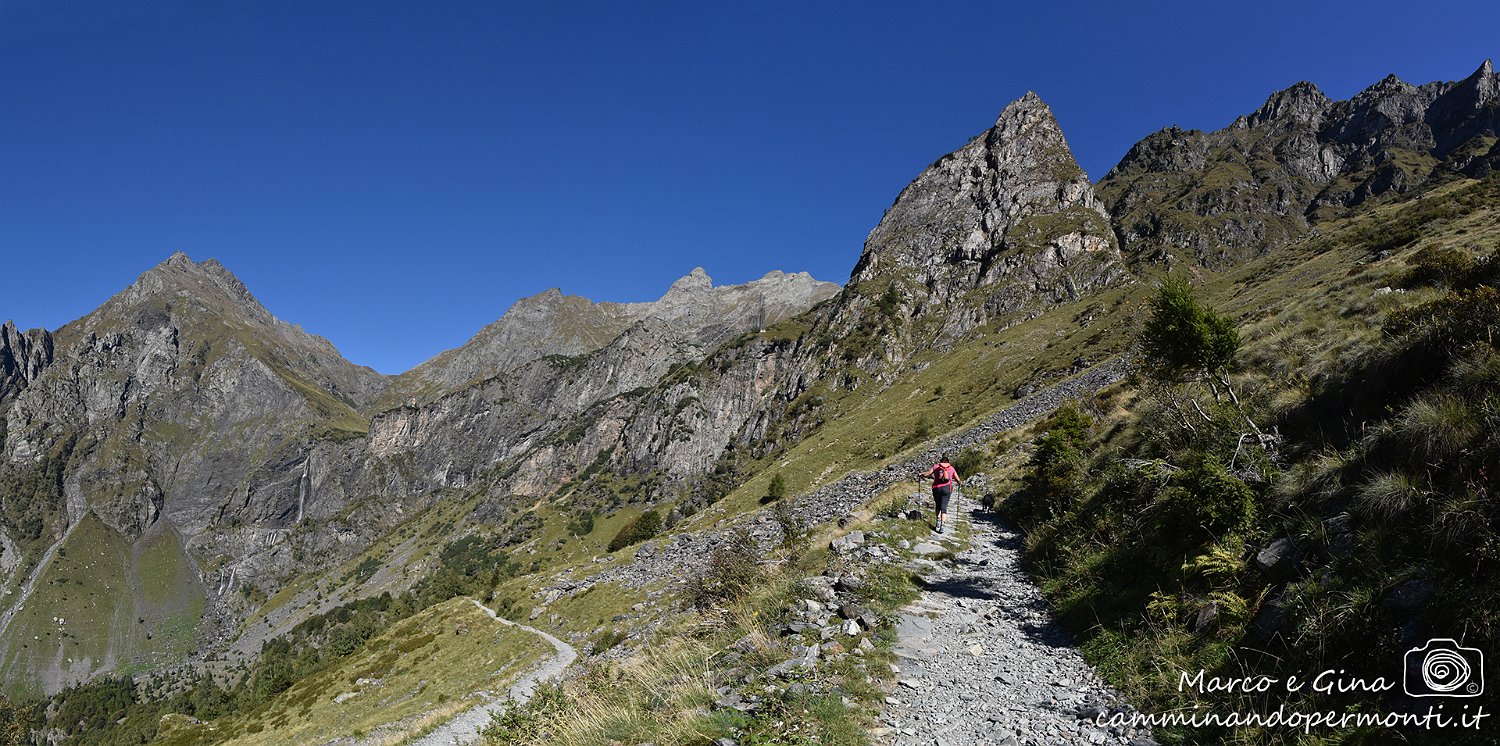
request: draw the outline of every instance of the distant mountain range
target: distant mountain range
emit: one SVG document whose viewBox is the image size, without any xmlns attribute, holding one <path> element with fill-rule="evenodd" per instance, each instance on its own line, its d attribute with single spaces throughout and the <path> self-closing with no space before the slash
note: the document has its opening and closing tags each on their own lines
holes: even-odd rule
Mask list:
<svg viewBox="0 0 1500 746">
<path fill-rule="evenodd" d="M 1310 84 L 1298 83 L 1218 132 L 1167 128 L 1142 140 L 1096 185 L 1080 170 L 1052 113 L 1034 93 L 1006 106 L 992 127 L 916 176 L 871 232 L 845 286 L 777 271 L 744 285 L 714 287 L 701 268 L 678 280 L 654 303 L 598 303 L 552 290 L 520 301 L 466 343 L 393 378 L 349 362 L 328 342 L 272 316 L 225 267 L 176 253 L 85 317 L 52 332 L 0 327 L 0 668 L 10 693 L 47 692 L 109 672 L 146 670 L 191 661 L 286 630 L 302 618 L 293 612 L 253 631 L 241 622 L 262 613 L 276 595 L 388 538 L 412 516 L 461 494 L 478 502 L 450 531 L 514 526 L 537 505 L 569 486 L 580 509 L 605 507 L 627 481 L 632 503 L 666 506 L 668 526 L 717 499 L 740 465 L 817 430 L 829 416 L 818 408 L 823 392 L 887 386 L 921 355 L 936 356 L 977 329 L 1018 325 L 1058 305 L 1132 283 L 1139 268 L 1157 262 L 1225 268 L 1392 199 L 1500 168 L 1500 77 L 1488 61 L 1462 82 L 1413 86 L 1389 76 L 1348 101 L 1331 101 Z M 307 610 L 410 583 L 425 567 L 410 554 L 385 586 L 346 582 Z M 90 551 L 104 551 L 108 573 L 76 564 Z"/>
</svg>

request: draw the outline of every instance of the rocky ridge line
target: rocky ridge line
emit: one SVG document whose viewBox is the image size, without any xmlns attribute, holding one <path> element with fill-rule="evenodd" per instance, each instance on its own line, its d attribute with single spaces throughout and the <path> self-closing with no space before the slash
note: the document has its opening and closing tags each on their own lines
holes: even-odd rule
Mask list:
<svg viewBox="0 0 1500 746">
<path fill-rule="evenodd" d="M 1406 194 L 1457 175 L 1480 179 L 1500 166 L 1500 78 L 1489 60 L 1460 82 L 1432 82 L 1414 87 L 1391 74 L 1348 100 L 1334 101 L 1306 81 L 1272 94 L 1259 109 L 1216 131 L 1185 130 L 1173 125 L 1137 142 L 1096 187 L 1109 212 L 1123 249 L 1136 260 L 1192 259 L 1212 269 L 1232 265 L 1307 234 L 1316 223 L 1388 194 Z"/>
</svg>

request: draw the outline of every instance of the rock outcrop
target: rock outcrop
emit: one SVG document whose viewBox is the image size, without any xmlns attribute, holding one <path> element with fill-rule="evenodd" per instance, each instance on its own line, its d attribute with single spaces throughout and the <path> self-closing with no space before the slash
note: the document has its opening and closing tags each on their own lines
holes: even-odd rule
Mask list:
<svg viewBox="0 0 1500 746">
<path fill-rule="evenodd" d="M 1315 222 L 1389 194 L 1402 194 L 1451 175 L 1481 177 L 1500 165 L 1500 80 L 1489 61 L 1459 83 L 1435 82 L 1415 87 L 1391 75 L 1346 101 L 1333 101 L 1305 81 L 1271 95 L 1261 108 L 1214 133 L 1168 127 L 1137 143 L 1097 186 L 1113 218 L 1124 250 L 1140 260 L 1159 261 L 1171 255 L 1215 268 L 1230 265 L 1306 234 Z"/>
<path fill-rule="evenodd" d="M 983 323 L 1009 315 L 1032 313 L 1050 304 L 1075 299 L 1118 281 L 1125 275 L 1108 214 L 1073 155 L 1051 110 L 1033 92 L 1005 107 L 992 127 L 958 150 L 938 160 L 903 190 L 868 237 L 849 284 L 856 290 L 886 281 L 900 284 L 889 300 L 899 302 L 914 319 L 937 318 L 940 338 L 952 338 Z M 865 317 L 884 289 L 846 298 L 846 316 Z M 926 340 L 910 340 L 919 347 Z"/>
<path fill-rule="evenodd" d="M 44 329 L 34 329 L 22 332 L 9 320 L 0 326 L 0 404 L 15 396 L 31 381 L 37 378 L 45 367 L 52 363 L 54 352 L 52 336 Z"/>
</svg>

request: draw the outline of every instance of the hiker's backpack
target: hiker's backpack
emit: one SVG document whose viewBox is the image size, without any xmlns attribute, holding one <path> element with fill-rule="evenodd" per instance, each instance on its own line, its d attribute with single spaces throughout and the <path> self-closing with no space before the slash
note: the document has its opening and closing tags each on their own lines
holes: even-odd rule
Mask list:
<svg viewBox="0 0 1500 746">
<path fill-rule="evenodd" d="M 951 483 L 955 481 L 957 476 L 956 470 L 951 464 L 945 463 L 939 463 L 938 470 L 939 481 L 944 482 Z"/>
</svg>

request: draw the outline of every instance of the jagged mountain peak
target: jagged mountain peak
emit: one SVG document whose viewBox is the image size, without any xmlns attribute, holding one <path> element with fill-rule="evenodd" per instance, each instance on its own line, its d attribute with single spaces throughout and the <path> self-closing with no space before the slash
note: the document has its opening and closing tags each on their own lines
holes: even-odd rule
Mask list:
<svg viewBox="0 0 1500 746">
<path fill-rule="evenodd" d="M 1417 87 L 1406 82 L 1394 74 L 1389 74 L 1381 80 L 1358 93 L 1353 97 L 1352 102 L 1357 106 L 1389 97 L 1394 95 L 1407 94 L 1417 91 Z"/>
<path fill-rule="evenodd" d="M 214 258 L 195 263 L 185 252 L 176 251 L 165 260 L 142 274 L 128 287 L 109 301 L 101 310 L 116 305 L 134 306 L 156 299 L 165 299 L 173 297 L 191 297 L 221 313 L 226 312 L 246 315 L 264 323 L 275 323 L 275 319 L 253 295 L 240 279 Z"/>
<path fill-rule="evenodd" d="M 1491 59 L 1486 59 L 1476 71 L 1455 85 L 1444 97 L 1462 97 L 1466 103 L 1475 108 L 1480 108 L 1500 99 L 1500 76 L 1495 73 Z"/>
<path fill-rule="evenodd" d="M 1015 155 L 1046 158 L 1064 164 L 1071 164 L 1071 168 L 1081 172 L 1064 136 L 1060 125 L 1050 107 L 1035 92 L 1028 92 L 1025 96 L 1010 103 L 1001 112 L 987 136 L 993 147 L 1007 148 Z"/>
<path fill-rule="evenodd" d="M 1037 305 L 1075 297 L 1119 277 L 1116 245 L 1107 215 L 1072 152 L 1051 109 L 1033 91 L 1006 106 L 992 127 L 924 171 L 902 191 L 864 243 L 864 251 L 851 276 L 852 284 L 884 278 L 909 280 L 924 289 L 914 301 L 919 317 L 927 307 L 942 314 L 945 335 L 952 337 L 991 319 Z"/>
<path fill-rule="evenodd" d="M 1259 109 L 1225 129 L 1212 132 L 1163 130 L 1138 142 L 1098 185 L 1127 250 L 1152 262 L 1169 256 L 1193 256 L 1206 266 L 1230 265 L 1306 233 L 1314 221 L 1336 216 L 1373 198 L 1411 191 L 1432 180 L 1460 175 L 1478 178 L 1500 166 L 1500 150 L 1491 139 L 1500 128 L 1500 79 L 1488 60 L 1460 83 L 1436 81 L 1414 86 L 1392 73 L 1347 100 L 1331 101 L 1308 82 L 1274 93 Z"/>
<path fill-rule="evenodd" d="M 53 361 L 53 343 L 51 335 L 44 329 L 38 328 L 22 331 L 10 319 L 0 325 L 0 402 L 4 402 L 40 374 L 41 370 Z"/>
<path fill-rule="evenodd" d="M 554 307 L 560 305 L 583 303 L 592 303 L 586 298 L 565 293 L 559 288 L 553 287 L 533 295 L 521 298 L 514 302 L 504 315 L 508 315 L 524 313 L 529 309 Z"/>
<path fill-rule="evenodd" d="M 1249 126 L 1257 126 L 1274 121 L 1289 120 L 1301 123 L 1311 123 L 1315 124 L 1321 120 L 1333 103 L 1315 84 L 1307 81 L 1300 81 L 1285 89 L 1271 94 L 1263 105 L 1248 117 L 1247 122 Z"/>
<path fill-rule="evenodd" d="M 1007 104 L 996 118 L 995 125 L 999 126 L 1009 121 L 1035 115 L 1053 116 L 1051 109 L 1034 91 L 1028 91 L 1021 97 Z"/>
<path fill-rule="evenodd" d="M 675 294 L 693 293 L 711 290 L 713 286 L 711 278 L 702 267 L 696 267 L 688 274 L 674 281 L 667 292 L 663 297 L 663 301 Z"/>
<path fill-rule="evenodd" d="M 553 289 L 517 301 L 496 321 L 486 326 L 460 347 L 446 351 L 401 375 L 375 408 L 400 405 L 430 397 L 503 374 L 550 355 L 579 356 L 599 350 L 642 321 L 651 320 L 653 329 L 669 329 L 668 337 L 707 348 L 746 331 L 753 331 L 789 318 L 838 293 L 838 284 L 817 281 L 805 272 L 790 274 L 777 270 L 744 284 L 715 286 L 702 266 L 677 279 L 658 300 L 638 303 L 597 302 Z"/>
<path fill-rule="evenodd" d="M 385 385 L 386 376 L 346 360 L 330 341 L 275 317 L 258 301 L 241 280 L 214 258 L 195 263 L 185 252 L 179 251 L 137 277 L 135 281 L 83 318 L 63 327 L 57 334 L 59 352 L 67 348 L 72 356 L 87 356 L 94 339 L 106 340 L 120 350 L 168 361 L 183 350 L 242 350 L 311 390 L 325 392 L 335 400 L 351 406 L 366 401 Z M 316 400 L 321 394 L 309 393 Z"/>
</svg>

